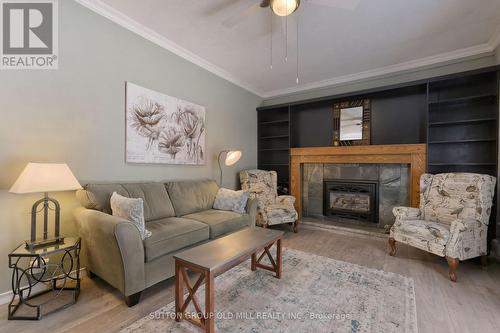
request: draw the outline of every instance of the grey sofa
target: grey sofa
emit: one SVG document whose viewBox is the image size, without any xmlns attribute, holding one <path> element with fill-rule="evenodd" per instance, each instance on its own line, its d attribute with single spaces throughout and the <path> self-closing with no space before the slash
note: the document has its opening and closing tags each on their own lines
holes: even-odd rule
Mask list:
<svg viewBox="0 0 500 333">
<path fill-rule="evenodd" d="M 88 271 L 91 276 L 97 275 L 122 293 L 128 306 L 133 306 L 139 302 L 140 295 L 143 290 L 159 282 L 175 275 L 173 254 L 188 248 L 231 233 L 246 227 L 254 227 L 257 205 L 256 200 L 248 200 L 245 214 L 212 209 L 219 186 L 212 180 L 202 181 L 183 181 L 159 183 L 101 184 L 88 184 L 76 194 L 83 207 L 77 208 L 75 214 L 82 240 Z M 153 235 L 143 241 L 137 228 L 131 222 L 111 215 L 110 198 L 114 191 L 126 197 L 143 198 L 146 227 Z"/>
</svg>

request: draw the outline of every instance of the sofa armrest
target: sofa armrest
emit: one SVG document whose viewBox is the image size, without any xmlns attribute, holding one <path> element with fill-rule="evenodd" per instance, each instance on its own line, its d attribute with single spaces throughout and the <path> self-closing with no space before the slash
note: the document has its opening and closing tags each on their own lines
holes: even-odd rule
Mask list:
<svg viewBox="0 0 500 333">
<path fill-rule="evenodd" d="M 415 220 L 420 220 L 422 217 L 421 210 L 417 208 L 409 207 L 394 207 L 392 211 L 396 219 L 396 221 Z"/>
<path fill-rule="evenodd" d="M 277 203 L 282 204 L 293 206 L 295 202 L 295 197 L 288 195 L 279 195 L 281 196 L 277 196 L 276 201 Z"/>
<path fill-rule="evenodd" d="M 75 216 L 79 225 L 80 233 L 87 255 L 87 264 L 91 271 L 119 290 L 126 296 L 137 293 L 145 289 L 145 270 L 144 266 L 145 259 L 143 242 L 138 229 L 135 225 L 128 221 L 99 211 L 82 208 L 75 209 Z"/>
<path fill-rule="evenodd" d="M 258 199 L 256 198 L 249 198 L 247 202 L 246 211 L 250 218 L 249 225 L 249 227 L 253 228 L 256 224 L 256 220 L 258 204 Z"/>
<path fill-rule="evenodd" d="M 472 219 L 459 219 L 452 221 L 450 227 L 450 236 L 446 245 L 446 255 L 450 257 L 459 259 L 460 260 L 464 260 L 482 255 L 486 255 L 487 249 L 487 226 L 482 223 L 478 220 Z"/>
</svg>

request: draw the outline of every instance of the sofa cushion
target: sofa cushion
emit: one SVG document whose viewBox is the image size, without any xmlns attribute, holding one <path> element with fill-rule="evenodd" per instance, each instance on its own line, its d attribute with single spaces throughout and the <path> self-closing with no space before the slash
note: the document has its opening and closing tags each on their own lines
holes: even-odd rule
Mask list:
<svg viewBox="0 0 500 333">
<path fill-rule="evenodd" d="M 144 244 L 146 260 L 148 262 L 166 254 L 179 250 L 183 248 L 209 239 L 209 227 L 205 224 L 194 220 L 183 218 L 171 217 L 149 222 L 147 228 L 153 233 L 150 237 L 144 240 Z"/>
<path fill-rule="evenodd" d="M 84 190 L 77 191 L 77 197 L 84 208 L 98 210 L 108 214 L 112 214 L 110 203 L 110 199 L 113 192 L 126 197 L 133 198 L 141 198 L 144 202 L 144 216 L 146 222 L 163 218 L 175 216 L 173 205 L 163 183 L 158 183 L 153 182 L 149 183 L 110 184 L 89 184 L 84 186 Z"/>
<path fill-rule="evenodd" d="M 166 185 L 175 210 L 176 216 L 180 217 L 185 215 L 212 208 L 214 203 L 217 192 L 219 188 L 215 181 L 211 180 L 203 180 L 199 181 L 188 181 L 170 182 Z"/>
<path fill-rule="evenodd" d="M 242 214 L 230 211 L 217 210 L 213 209 L 206 210 L 183 216 L 185 218 L 195 220 L 207 224 L 210 229 L 210 239 L 214 239 L 228 233 L 236 231 L 249 226 L 249 214 Z"/>
<path fill-rule="evenodd" d="M 167 191 L 163 183 L 132 183 L 130 184 L 123 184 L 123 186 L 127 192 L 129 197 L 134 198 L 142 198 L 144 202 L 144 213 L 145 221 L 147 222 L 164 218 L 175 216 L 175 212 L 171 201 Z"/>
</svg>

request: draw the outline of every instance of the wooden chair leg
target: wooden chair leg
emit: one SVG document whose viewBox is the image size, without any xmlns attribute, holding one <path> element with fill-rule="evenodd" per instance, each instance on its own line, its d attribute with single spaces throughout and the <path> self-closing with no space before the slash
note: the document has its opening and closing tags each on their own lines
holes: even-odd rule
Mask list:
<svg viewBox="0 0 500 333">
<path fill-rule="evenodd" d="M 139 303 L 140 297 L 142 292 L 139 292 L 132 295 L 126 296 L 125 297 L 125 302 L 128 307 L 130 307 L 134 306 Z"/>
<path fill-rule="evenodd" d="M 482 269 L 486 270 L 488 267 L 488 257 L 486 255 L 482 255 L 480 258 Z"/>
<path fill-rule="evenodd" d="M 391 256 L 395 256 L 396 252 L 396 243 L 395 239 L 391 238 L 389 238 L 388 242 L 390 249 L 389 255 Z"/>
<path fill-rule="evenodd" d="M 449 272 L 449 276 L 451 281 L 456 282 L 457 280 L 456 271 L 458 267 L 459 263 L 459 260 L 456 258 L 446 257 L 447 263 L 448 261 Z"/>
</svg>

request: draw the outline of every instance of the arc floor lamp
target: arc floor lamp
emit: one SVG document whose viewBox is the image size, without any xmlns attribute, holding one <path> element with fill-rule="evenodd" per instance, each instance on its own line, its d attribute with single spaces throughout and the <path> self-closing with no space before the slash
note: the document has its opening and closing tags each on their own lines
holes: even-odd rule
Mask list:
<svg viewBox="0 0 500 333">
<path fill-rule="evenodd" d="M 222 186 L 223 174 L 223 172 L 221 162 L 221 157 L 225 154 L 226 156 L 224 164 L 227 166 L 229 166 L 233 165 L 239 161 L 242 155 L 242 152 L 237 150 L 233 151 L 228 150 L 224 150 L 219 153 L 218 158 L 218 163 L 220 171 L 220 178 L 219 185 Z"/>
</svg>

